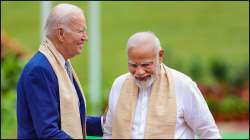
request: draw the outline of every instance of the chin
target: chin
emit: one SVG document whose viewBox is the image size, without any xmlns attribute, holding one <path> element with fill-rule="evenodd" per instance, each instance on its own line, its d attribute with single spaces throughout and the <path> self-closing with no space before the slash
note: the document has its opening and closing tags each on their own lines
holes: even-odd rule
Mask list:
<svg viewBox="0 0 250 140">
<path fill-rule="evenodd" d="M 151 77 L 147 78 L 147 79 L 142 81 L 135 79 L 135 82 L 137 86 L 141 89 L 145 89 L 150 87 L 153 83 L 155 79 L 152 75 Z"/>
</svg>

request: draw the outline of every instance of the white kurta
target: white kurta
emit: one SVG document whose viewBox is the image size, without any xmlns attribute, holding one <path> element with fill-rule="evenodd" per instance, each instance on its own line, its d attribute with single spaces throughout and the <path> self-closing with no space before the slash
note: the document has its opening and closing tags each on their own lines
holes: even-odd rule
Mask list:
<svg viewBox="0 0 250 140">
<path fill-rule="evenodd" d="M 196 134 L 202 139 L 217 138 L 221 138 L 219 131 L 216 125 L 212 115 L 208 108 L 207 104 L 202 95 L 195 82 L 192 81 L 189 77 L 184 74 L 173 69 L 170 69 L 171 74 L 172 74 L 175 86 L 175 90 L 177 107 L 177 115 L 176 124 L 175 139 L 194 139 Z M 148 105 L 148 100 L 150 96 L 151 87 L 144 90 L 139 90 L 139 96 L 137 102 L 135 116 L 132 127 L 132 139 L 140 138 L 140 139 L 144 138 L 144 131 L 146 123 L 146 117 Z M 109 99 L 109 109 L 107 113 L 106 120 L 104 126 L 104 134 L 103 138 L 108 138 L 108 139 L 112 138 L 112 116 L 115 111 L 116 106 L 123 83 L 126 77 L 124 76 L 119 76 L 114 82 L 110 92 Z"/>
</svg>

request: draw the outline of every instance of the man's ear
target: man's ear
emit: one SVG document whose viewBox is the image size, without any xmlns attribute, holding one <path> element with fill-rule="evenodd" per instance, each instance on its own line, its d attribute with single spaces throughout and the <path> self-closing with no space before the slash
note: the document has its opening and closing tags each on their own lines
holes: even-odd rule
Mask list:
<svg viewBox="0 0 250 140">
<path fill-rule="evenodd" d="M 162 63 L 164 58 L 164 50 L 161 48 L 159 52 L 159 55 L 160 63 Z"/>
<path fill-rule="evenodd" d="M 62 28 L 58 28 L 56 33 L 57 33 L 58 40 L 62 42 L 63 42 L 64 38 L 64 30 Z"/>
</svg>

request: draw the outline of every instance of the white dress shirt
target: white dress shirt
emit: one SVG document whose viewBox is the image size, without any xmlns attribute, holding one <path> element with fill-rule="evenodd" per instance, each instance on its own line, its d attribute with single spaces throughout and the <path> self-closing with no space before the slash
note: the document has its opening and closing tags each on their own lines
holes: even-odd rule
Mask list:
<svg viewBox="0 0 250 140">
<path fill-rule="evenodd" d="M 207 104 L 202 95 L 195 82 L 192 81 L 189 77 L 184 74 L 173 69 L 169 69 L 173 77 L 175 87 L 176 101 L 177 115 L 176 124 L 175 139 L 194 139 L 196 135 L 202 139 L 217 138 L 221 138 L 219 131 L 216 125 L 212 115 L 208 108 Z M 135 113 L 135 117 L 133 121 L 131 134 L 133 139 L 140 139 L 144 138 L 144 131 L 146 123 L 146 117 L 148 105 L 148 100 L 150 96 L 151 87 L 143 90 L 139 90 L 139 95 L 137 101 Z M 115 112 L 116 105 L 119 98 L 119 95 L 124 81 L 126 77 L 124 75 L 117 78 L 114 82 L 110 92 L 109 99 L 109 108 L 107 114 L 105 123 L 103 127 L 104 129 L 104 133 L 103 138 L 108 138 L 108 139 L 112 138 L 112 117 Z"/>
</svg>

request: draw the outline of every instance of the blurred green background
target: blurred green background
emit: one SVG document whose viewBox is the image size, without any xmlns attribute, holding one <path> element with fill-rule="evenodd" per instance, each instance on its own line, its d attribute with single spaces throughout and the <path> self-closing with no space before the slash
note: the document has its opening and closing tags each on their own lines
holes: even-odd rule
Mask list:
<svg viewBox="0 0 250 140">
<path fill-rule="evenodd" d="M 104 112 L 107 102 L 109 91 L 115 78 L 120 75 L 127 72 L 127 57 L 125 50 L 127 39 L 134 33 L 140 31 L 152 31 L 158 36 L 165 51 L 165 64 L 189 75 L 197 82 L 217 122 L 230 121 L 248 121 L 249 113 L 249 50 L 249 1 L 239 2 L 221 2 L 176 2 L 172 1 L 168 2 L 112 2 L 101 2 L 101 20 L 101 67 L 102 77 L 100 99 L 100 107 Z M 1 138 L 16 138 L 16 114 L 15 110 L 16 96 L 16 83 L 23 67 L 37 50 L 40 43 L 40 2 L 13 2 L 1 1 Z M 99 115 L 103 112 L 92 112 L 90 106 L 88 91 L 89 91 L 88 78 L 88 55 L 89 50 L 88 43 L 86 43 L 81 54 L 71 60 L 81 82 L 87 101 L 88 114 L 94 114 Z M 89 15 L 88 2 L 76 2 L 70 1 L 69 3 L 74 4 L 84 9 L 88 21 Z M 7 43 L 3 43 L 4 39 L 12 43 L 13 48 L 8 51 Z M 230 117 L 226 117 L 222 115 L 228 113 Z M 249 137 L 249 132 L 242 138 Z M 52 4 L 64 3 L 59 1 Z M 6 36 L 3 40 L 2 32 Z M 16 52 L 22 52 L 21 55 Z"/>
</svg>

